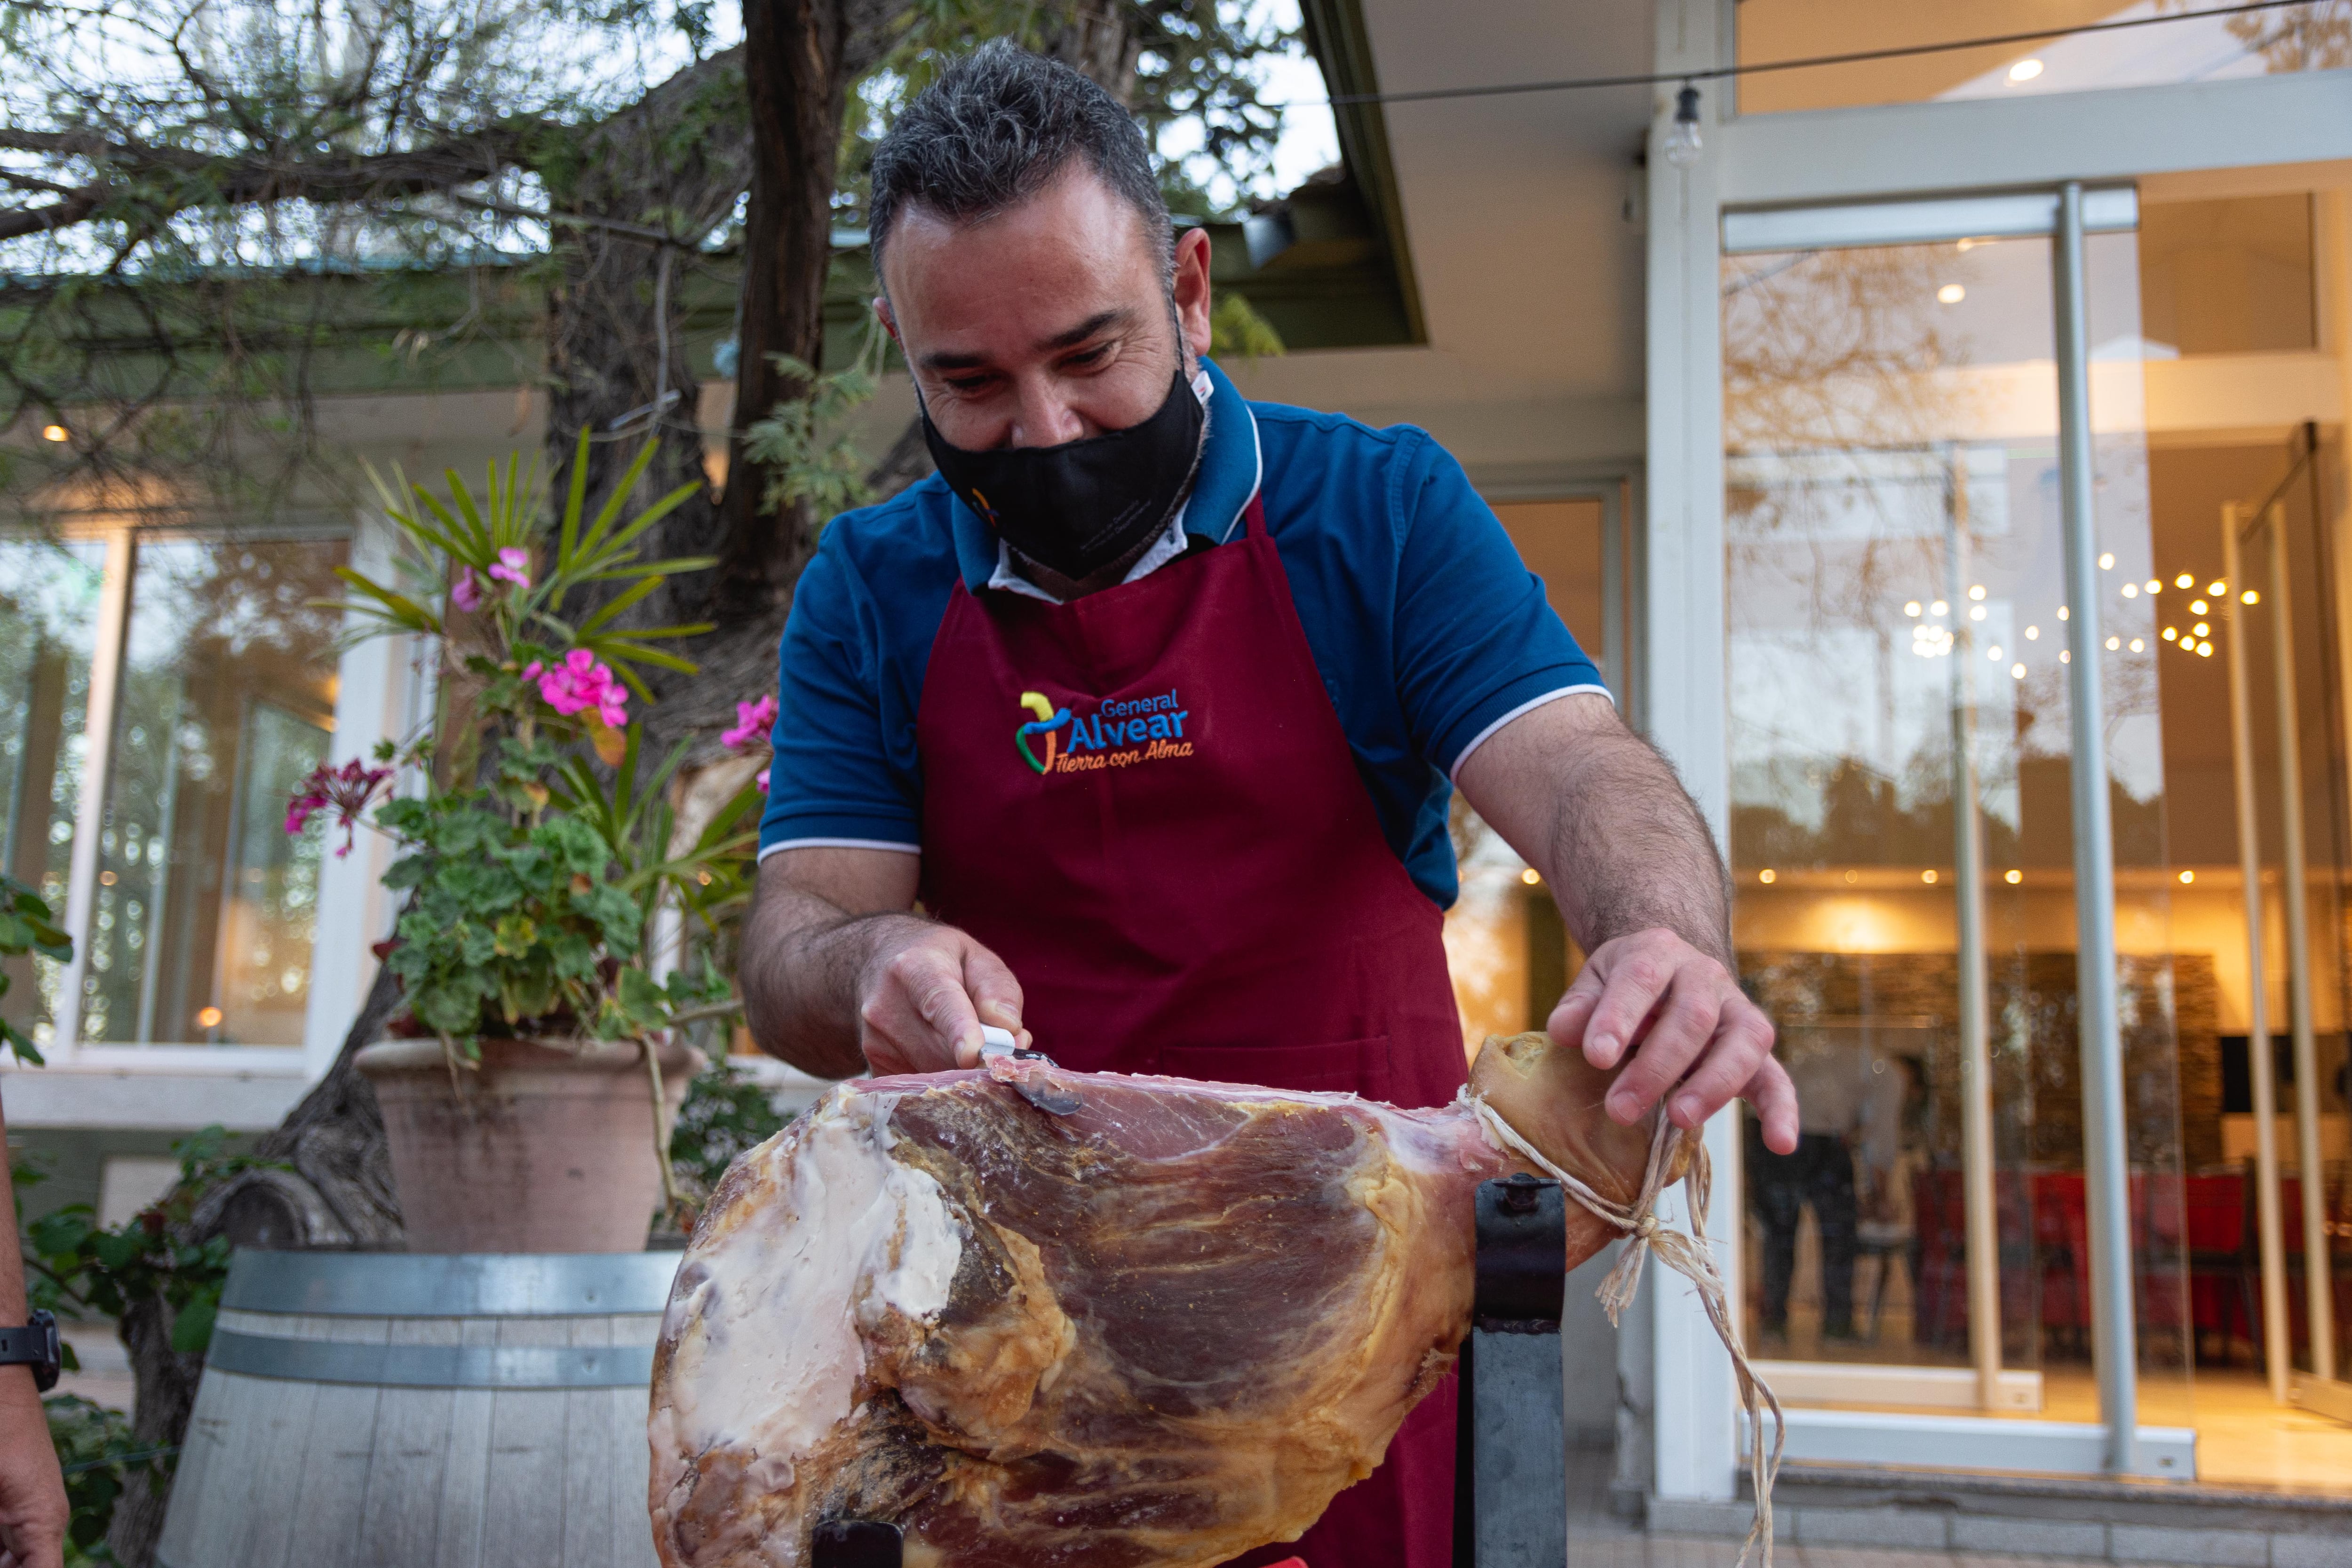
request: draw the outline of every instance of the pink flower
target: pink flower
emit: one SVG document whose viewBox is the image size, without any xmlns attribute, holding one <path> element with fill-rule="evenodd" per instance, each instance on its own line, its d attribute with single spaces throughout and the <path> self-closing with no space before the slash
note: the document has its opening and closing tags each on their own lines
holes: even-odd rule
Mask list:
<svg viewBox="0 0 2352 1568">
<path fill-rule="evenodd" d="M 763 795 L 768 794 L 770 788 L 770 775 L 772 768 L 761 769 L 755 779 L 754 782 L 760 793 Z"/>
<path fill-rule="evenodd" d="M 483 601 L 482 584 L 470 568 L 461 568 L 451 587 L 450 596 L 452 603 L 459 610 L 469 613 L 478 610 Z"/>
<path fill-rule="evenodd" d="M 777 718 L 778 704 L 774 696 L 763 695 L 755 702 L 737 702 L 738 723 L 736 727 L 722 733 L 721 743 L 730 748 L 743 748 L 759 742 L 764 742 L 772 731 Z"/>
<path fill-rule="evenodd" d="M 312 815 L 331 809 L 345 837 L 335 852 L 338 858 L 347 857 L 353 845 L 354 830 L 362 813 L 378 790 L 394 774 L 390 768 L 370 768 L 355 757 L 339 768 L 320 765 L 300 784 L 290 800 L 283 826 L 289 836 L 300 833 Z"/>
<path fill-rule="evenodd" d="M 611 670 L 586 649 L 575 649 L 567 654 L 562 664 L 549 670 L 535 661 L 522 672 L 524 679 L 537 678 L 541 697 L 561 715 L 570 716 L 593 709 L 604 727 L 617 729 L 626 725 L 628 692 Z"/>
<path fill-rule="evenodd" d="M 522 547 L 507 547 L 499 549 L 498 562 L 488 569 L 488 576 L 492 579 L 509 581 L 526 591 L 530 585 L 529 551 Z"/>
</svg>

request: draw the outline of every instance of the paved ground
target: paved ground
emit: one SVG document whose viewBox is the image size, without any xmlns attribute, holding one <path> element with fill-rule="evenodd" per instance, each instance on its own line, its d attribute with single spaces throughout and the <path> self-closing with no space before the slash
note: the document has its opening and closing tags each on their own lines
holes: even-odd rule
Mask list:
<svg viewBox="0 0 2352 1568">
<path fill-rule="evenodd" d="M 1582 1450 L 1569 1469 L 1570 1533 L 1569 1568 L 1735 1568 L 1740 1547 L 1737 1540 L 1652 1536 L 1609 1512 L 1607 1487 L 1611 1455 L 1608 1449 Z M 1781 1542 L 1774 1549 L 1774 1568 L 2085 1568 L 2081 1560 L 1875 1548 L 1803 1546 Z"/>
</svg>

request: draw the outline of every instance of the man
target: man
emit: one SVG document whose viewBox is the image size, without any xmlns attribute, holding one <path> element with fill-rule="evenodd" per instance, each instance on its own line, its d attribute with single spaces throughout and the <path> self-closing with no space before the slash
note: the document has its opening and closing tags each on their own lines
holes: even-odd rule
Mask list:
<svg viewBox="0 0 2352 1568">
<path fill-rule="evenodd" d="M 1612 1088 L 1611 1113 L 1632 1122 L 1671 1091 L 1674 1120 L 1693 1126 L 1740 1092 L 1757 1102 L 1769 1143 L 1793 1145 L 1795 1106 L 1764 1019 L 1730 977 L 1723 873 L 1703 825 L 1667 766 L 1622 726 L 1595 674 L 1458 466 L 1423 433 L 1245 401 L 1210 362 L 1209 243 L 1199 229 L 1173 234 L 1138 128 L 1106 93 L 1068 69 L 995 44 L 949 68 L 876 150 L 869 234 L 883 292 L 875 308 L 910 364 L 939 473 L 887 503 L 834 519 L 799 589 L 783 642 L 775 764 L 741 970 L 751 1030 L 767 1049 L 821 1075 L 939 1071 L 976 1061 L 982 1023 L 1012 1030 L 1066 1066 L 1357 1092 L 1411 1106 L 1444 1103 L 1465 1077 L 1463 1044 L 1440 935 L 1456 884 L 1446 826 L 1449 779 L 1552 885 L 1590 960 L 1549 1027 L 1606 1068 L 1640 1048 Z M 1295 1550 L 1316 1568 L 1432 1568 L 1449 1560 L 1454 1397 L 1449 1382 L 1415 1410 L 1377 1475 L 1345 1492 Z"/>
<path fill-rule="evenodd" d="M 0 1568 L 60 1568 L 68 1510 L 58 1461 L 50 1440 L 34 1367 L 26 1364 L 0 1364 Z M 0 1118 L 0 1326 L 14 1328 L 26 1323 L 28 1314 L 11 1180 L 5 1160 L 5 1121 Z"/>
</svg>

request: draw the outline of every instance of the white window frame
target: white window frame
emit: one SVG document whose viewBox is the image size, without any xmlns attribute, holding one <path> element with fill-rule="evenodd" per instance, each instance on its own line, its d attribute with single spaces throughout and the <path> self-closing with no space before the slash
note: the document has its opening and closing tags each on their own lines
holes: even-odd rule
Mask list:
<svg viewBox="0 0 2352 1568">
<path fill-rule="evenodd" d="M 1724 111 L 1733 95 L 1724 78 L 1703 84 L 1699 156 L 1680 168 L 1655 152 L 1675 120 L 1677 81 L 1654 88 L 1647 174 L 1647 508 L 1643 675 L 1649 734 L 1675 762 L 1719 843 L 1727 843 L 1730 796 L 1719 275 L 1727 212 L 2053 190 L 2065 182 L 2126 183 L 2149 176 L 2352 160 L 2352 70 L 2331 70 L 2193 84 L 1737 116 Z M 1653 1288 L 1652 1400 L 1653 1494 L 1675 1500 L 1727 1501 L 1735 1497 L 1740 1447 L 1731 1369 L 1691 1291 Z M 1658 0 L 1654 68 L 1663 75 L 1715 71 L 1734 63 L 1734 0 Z M 1717 1184 L 1709 1241 L 1736 1301 L 1740 1291 L 1736 1239 L 1743 1209 L 1736 1103 L 1706 1129 Z M 1967 1443 L 1999 1449 L 1997 1423 L 1946 1418 L 1946 1464 L 1995 1463 L 1959 1451 Z M 2161 1448 L 2161 1435 L 2141 1428 L 2142 1446 Z"/>
<path fill-rule="evenodd" d="M 371 945 L 388 932 L 394 910 L 382 883 L 389 857 L 384 841 L 362 830 L 349 858 L 323 857 L 300 1046 L 210 1046 L 202 1043 L 87 1044 L 79 1039 L 89 945 L 86 937 L 95 907 L 117 707 L 127 639 L 137 543 L 211 531 L 141 526 L 125 522 L 60 528 L 62 538 L 104 541 L 105 552 L 85 706 L 85 748 L 64 903 L 63 925 L 74 941 L 74 957 L 61 970 L 44 1072 L 180 1075 L 316 1081 L 331 1068 L 375 969 Z M 381 739 L 401 736 L 415 727 L 415 638 L 371 639 L 341 658 L 330 763 L 367 756 Z M 320 520 L 320 532 L 350 538 L 353 566 L 374 572 L 388 570 L 393 542 L 380 519 L 364 516 L 350 524 Z"/>
</svg>

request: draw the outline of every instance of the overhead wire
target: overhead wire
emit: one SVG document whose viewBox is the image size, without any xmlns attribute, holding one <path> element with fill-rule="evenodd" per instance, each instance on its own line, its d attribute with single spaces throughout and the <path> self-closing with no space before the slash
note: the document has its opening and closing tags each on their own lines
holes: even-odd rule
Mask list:
<svg viewBox="0 0 2352 1568">
<path fill-rule="evenodd" d="M 1549 92 L 1654 86 L 1717 80 L 1751 75 L 1888 60 L 2125 30 L 2180 22 L 2325 5 L 2328 0 L 2251 0 L 2244 4 L 2182 11 L 2071 26 L 2042 28 L 1937 42 L 1779 60 L 1750 62 L 1682 70 L 1390 92 L 1339 94 L 1318 99 L 1302 99 L 1268 107 L 1284 109 L 1422 102 Z"/>
</svg>

